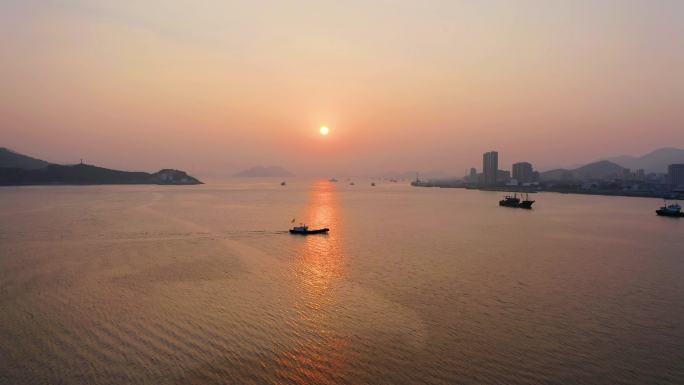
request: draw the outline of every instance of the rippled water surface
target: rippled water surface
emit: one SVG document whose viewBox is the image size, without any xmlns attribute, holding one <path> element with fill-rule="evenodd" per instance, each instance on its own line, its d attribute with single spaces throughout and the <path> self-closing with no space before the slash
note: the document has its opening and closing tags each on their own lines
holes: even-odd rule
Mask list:
<svg viewBox="0 0 684 385">
<path fill-rule="evenodd" d="M 291 181 L 283 188 L 274 180 L 234 181 L 187 187 L 128 186 L 0 188 L 0 384 L 633 384 L 684 384 L 684 220 L 657 217 L 654 212 L 661 201 L 652 199 L 549 194 L 536 194 L 534 211 L 498 207 L 499 193 L 448 189 L 413 188 L 404 184 L 363 182 Z M 285 232 L 293 220 L 332 229 L 329 235 L 295 236 Z"/>
</svg>

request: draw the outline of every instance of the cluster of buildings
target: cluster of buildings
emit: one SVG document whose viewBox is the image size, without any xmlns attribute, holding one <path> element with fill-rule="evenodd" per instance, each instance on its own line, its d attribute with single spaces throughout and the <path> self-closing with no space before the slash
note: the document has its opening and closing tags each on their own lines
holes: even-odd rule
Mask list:
<svg viewBox="0 0 684 385">
<path fill-rule="evenodd" d="M 420 187 L 469 188 L 514 191 L 552 191 L 568 193 L 660 197 L 684 199 L 684 164 L 670 164 L 667 168 L 667 173 L 647 173 L 642 169 L 638 169 L 634 172 L 609 161 L 599 161 L 572 170 L 556 169 L 540 173 L 535 170 L 530 162 L 521 161 L 513 164 L 511 171 L 499 169 L 499 155 L 497 151 L 490 151 L 483 154 L 482 163 L 482 172 L 478 172 L 476 168 L 471 168 L 461 180 L 452 179 L 416 180 L 411 185 Z"/>
<path fill-rule="evenodd" d="M 525 161 L 514 163 L 511 171 L 499 169 L 499 155 L 497 151 L 490 151 L 483 154 L 482 167 L 482 172 L 478 173 L 477 168 L 471 168 L 462 180 L 465 185 L 477 188 L 493 189 L 520 188 L 553 191 L 595 193 L 623 195 L 654 196 L 684 196 L 684 164 L 670 164 L 667 169 L 667 174 L 647 173 L 643 169 L 639 169 L 634 172 L 630 170 L 608 162 L 612 168 L 607 171 L 602 169 L 600 162 L 575 170 L 569 170 L 559 169 L 543 173 L 540 178 L 540 173 L 535 171 L 531 163 Z"/>
<path fill-rule="evenodd" d="M 469 174 L 464 177 L 464 181 L 469 184 L 481 187 L 506 186 L 529 186 L 538 185 L 539 181 L 539 173 L 533 169 L 532 163 L 526 162 L 520 162 L 512 164 L 512 172 L 499 169 L 498 155 L 498 151 L 491 151 L 483 154 L 483 161 L 482 172 L 478 173 L 476 168 L 471 168 Z"/>
<path fill-rule="evenodd" d="M 667 173 L 647 173 L 640 169 L 633 172 L 628 169 L 623 169 L 623 174 L 613 177 L 599 178 L 595 178 L 578 181 L 574 181 L 575 188 L 583 192 L 616 195 L 663 197 L 667 198 L 684 199 L 684 164 L 670 164 L 667 169 Z M 544 189 L 552 191 L 566 191 L 573 186 L 569 184 L 562 188 L 557 182 L 555 186 L 551 183 L 544 183 Z"/>
</svg>

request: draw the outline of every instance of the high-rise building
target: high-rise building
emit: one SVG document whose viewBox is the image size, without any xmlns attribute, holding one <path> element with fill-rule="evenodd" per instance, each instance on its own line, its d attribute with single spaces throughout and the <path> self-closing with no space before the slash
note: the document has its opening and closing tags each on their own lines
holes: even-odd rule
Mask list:
<svg viewBox="0 0 684 385">
<path fill-rule="evenodd" d="M 494 151 L 483 153 L 483 183 L 486 185 L 492 185 L 496 184 L 497 180 L 498 166 L 498 152 Z"/>
<path fill-rule="evenodd" d="M 534 173 L 532 165 L 528 162 L 520 162 L 512 164 L 512 175 L 513 179 L 515 179 L 520 183 L 528 183 L 534 181 Z"/>
<path fill-rule="evenodd" d="M 684 186 L 684 164 L 670 164 L 668 167 L 668 181 L 670 185 L 675 186 Z"/>
</svg>

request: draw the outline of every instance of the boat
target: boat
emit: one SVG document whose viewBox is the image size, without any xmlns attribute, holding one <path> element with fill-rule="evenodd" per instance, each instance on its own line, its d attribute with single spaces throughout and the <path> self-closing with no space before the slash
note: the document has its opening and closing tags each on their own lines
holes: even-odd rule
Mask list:
<svg viewBox="0 0 684 385">
<path fill-rule="evenodd" d="M 356 184 L 354 182 L 350 182 L 351 187 L 352 186 Z"/>
<path fill-rule="evenodd" d="M 330 180 L 329 178 L 329 182 L 332 182 L 335 183 L 339 181 L 335 178 L 331 178 Z"/>
<path fill-rule="evenodd" d="M 501 206 L 517 208 L 531 209 L 532 205 L 535 201 L 529 199 L 529 195 L 527 193 L 524 201 L 517 197 L 517 193 L 514 193 L 514 196 L 506 195 L 504 199 L 499 201 L 499 205 Z"/>
<path fill-rule="evenodd" d="M 283 180 L 280 185 L 283 186 L 287 185 L 286 184 L 285 180 L 284 182 Z"/>
<path fill-rule="evenodd" d="M 313 229 L 309 229 L 309 227 L 305 225 L 299 225 L 301 226 L 296 226 L 289 230 L 290 234 L 308 235 L 319 234 L 323 234 L 329 232 L 329 228 Z"/>
<path fill-rule="evenodd" d="M 677 203 L 670 204 L 668 205 L 666 201 L 665 201 L 663 206 L 660 209 L 656 210 L 657 215 L 661 216 L 676 217 L 684 217 L 684 213 L 681 212 L 681 206 Z"/>
<path fill-rule="evenodd" d="M 372 181 L 371 186 L 375 187 L 373 186 L 376 186 L 375 182 L 373 182 Z"/>
</svg>

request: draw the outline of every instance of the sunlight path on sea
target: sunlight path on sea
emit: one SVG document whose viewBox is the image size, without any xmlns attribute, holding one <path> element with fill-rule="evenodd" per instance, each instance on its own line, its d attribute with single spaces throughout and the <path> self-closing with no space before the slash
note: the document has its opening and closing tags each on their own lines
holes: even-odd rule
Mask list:
<svg viewBox="0 0 684 385">
<path fill-rule="evenodd" d="M 267 340 L 259 341 L 254 352 L 258 355 L 266 353 L 275 357 L 263 358 L 259 364 L 266 373 L 272 370 L 287 383 L 291 381 L 312 384 L 332 384 L 341 382 L 353 372 L 356 377 L 366 364 L 354 364 L 353 359 L 363 359 L 357 354 L 370 346 L 348 346 L 374 330 L 395 335 L 403 335 L 410 347 L 420 349 L 426 341 L 426 329 L 420 327 L 422 321 L 413 311 L 379 296 L 363 286 L 347 280 L 345 276 L 344 223 L 335 185 L 327 181 L 317 181 L 312 184 L 303 219 L 312 228 L 329 227 L 333 230 L 328 234 L 295 238 L 300 245 L 295 251 L 293 260 L 278 258 L 248 244 L 226 236 L 210 227 L 157 207 L 161 197 L 137 208 L 146 214 L 159 216 L 163 220 L 174 222 L 190 231 L 207 234 L 240 258 L 241 264 L 247 272 L 241 276 L 245 281 L 241 286 L 248 288 L 263 288 L 252 310 L 259 322 L 249 316 L 243 320 L 256 330 L 252 336 L 268 335 Z M 284 336 L 278 336 L 278 328 L 263 320 L 279 319 L 287 325 Z M 235 365 L 233 361 L 222 365 Z"/>
</svg>

